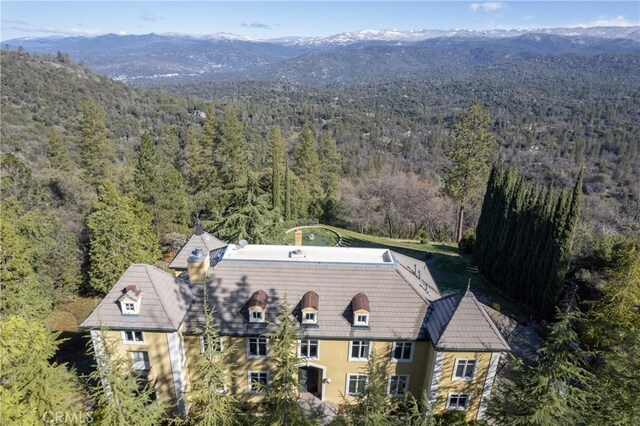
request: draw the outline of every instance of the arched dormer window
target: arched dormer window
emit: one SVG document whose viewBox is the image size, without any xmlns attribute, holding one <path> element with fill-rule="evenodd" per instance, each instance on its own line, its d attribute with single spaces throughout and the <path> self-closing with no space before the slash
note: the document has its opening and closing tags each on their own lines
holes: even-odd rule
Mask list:
<svg viewBox="0 0 640 426">
<path fill-rule="evenodd" d="M 140 310 L 141 294 L 141 290 L 137 286 L 133 285 L 128 285 L 122 290 L 123 294 L 119 297 L 118 301 L 120 305 L 121 313 L 125 315 L 134 315 L 139 314 Z"/>
<path fill-rule="evenodd" d="M 312 291 L 309 291 L 303 295 L 301 306 L 302 324 L 317 324 L 318 320 L 318 314 L 319 298 L 318 294 Z"/>
<path fill-rule="evenodd" d="M 268 296 L 266 292 L 262 290 L 257 290 L 259 291 L 254 292 L 250 299 L 248 308 L 249 312 L 249 322 L 254 323 L 260 323 L 265 322 L 266 308 L 268 300 Z"/>
<path fill-rule="evenodd" d="M 354 296 L 352 300 L 353 320 L 353 326 L 368 326 L 369 324 L 370 306 L 368 297 L 363 293 L 359 293 Z"/>
</svg>

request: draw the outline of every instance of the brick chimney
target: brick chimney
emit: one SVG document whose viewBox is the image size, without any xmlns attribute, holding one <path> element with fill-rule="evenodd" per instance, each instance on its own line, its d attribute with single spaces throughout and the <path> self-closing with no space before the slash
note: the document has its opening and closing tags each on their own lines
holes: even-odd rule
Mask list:
<svg viewBox="0 0 640 426">
<path fill-rule="evenodd" d="M 295 231 L 294 242 L 295 246 L 302 246 L 302 241 L 303 231 L 300 229 L 299 229 Z"/>
<path fill-rule="evenodd" d="M 210 261 L 209 252 L 201 248 L 196 248 L 187 259 L 189 279 L 192 284 L 204 284 L 206 279 Z"/>
</svg>

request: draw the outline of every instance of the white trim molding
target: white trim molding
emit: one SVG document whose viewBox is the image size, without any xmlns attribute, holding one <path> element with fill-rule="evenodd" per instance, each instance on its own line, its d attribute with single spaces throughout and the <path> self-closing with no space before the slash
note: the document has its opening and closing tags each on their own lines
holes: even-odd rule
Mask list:
<svg viewBox="0 0 640 426">
<path fill-rule="evenodd" d="M 181 338 L 178 332 L 174 332 L 170 333 L 166 333 L 172 370 L 172 376 L 177 404 L 178 414 L 183 417 L 186 414 L 185 393 L 185 372 L 183 368 L 183 358 Z"/>
<path fill-rule="evenodd" d="M 297 368 L 304 367 L 311 367 L 316 368 L 322 371 L 322 378 L 317 385 L 322 386 L 321 395 L 321 401 L 325 400 L 326 387 L 330 383 L 330 379 L 327 376 L 326 371 L 327 367 L 307 361 L 303 364 L 299 364 Z"/>
<path fill-rule="evenodd" d="M 415 349 L 415 342 L 411 341 L 394 341 L 392 344 L 391 354 L 391 358 L 392 362 L 403 363 L 412 363 Z M 409 357 L 409 359 L 399 359 L 394 357 L 396 348 L 398 343 L 404 345 L 408 344 L 411 345 Z"/>
<path fill-rule="evenodd" d="M 386 391 L 387 395 L 394 397 L 401 397 L 405 396 L 406 393 L 409 392 L 410 378 L 410 374 L 392 374 L 387 377 L 387 387 Z M 393 377 L 397 377 L 399 381 L 400 376 L 405 378 L 405 385 L 402 393 L 391 393 L 391 382 Z"/>
<path fill-rule="evenodd" d="M 307 360 L 305 359 L 314 360 L 319 360 L 320 358 L 320 341 L 319 339 L 307 338 L 302 338 L 297 341 L 297 357 L 300 359 Z M 315 340 L 316 344 L 316 355 L 315 357 L 307 356 L 302 356 L 301 351 L 303 343 L 302 342 L 305 341 L 310 342 Z M 311 344 L 307 344 L 308 347 Z"/>
<path fill-rule="evenodd" d="M 101 332 L 97 330 L 91 330 L 90 333 L 94 350 L 94 357 L 98 368 L 102 367 L 103 360 L 104 354 L 104 341 L 103 343 Z M 106 391 L 107 395 L 111 395 L 111 390 L 110 385 L 108 381 L 104 375 L 101 379 L 102 384 Z"/>
<path fill-rule="evenodd" d="M 261 395 L 266 394 L 266 390 L 252 390 L 252 385 L 251 374 L 262 374 L 266 375 L 266 382 L 265 386 L 269 386 L 270 380 L 270 372 L 261 370 L 260 371 L 256 370 L 249 370 L 247 374 L 247 393 L 250 395 Z"/>
<path fill-rule="evenodd" d="M 146 344 L 146 340 L 143 331 L 135 330 L 125 330 L 121 331 L 121 336 L 123 344 L 134 345 L 144 345 Z M 132 337 L 133 335 L 134 340 L 127 340 L 126 337 L 126 333 L 133 333 Z M 136 333 L 140 333 L 142 340 L 135 340 L 135 335 Z"/>
<path fill-rule="evenodd" d="M 372 341 L 368 340 L 350 340 L 349 343 L 348 361 L 353 362 L 364 362 L 368 361 L 371 355 L 372 345 Z M 366 345 L 367 351 L 366 357 L 352 357 L 354 343 L 358 342 L 359 353 L 358 356 L 362 352 L 362 348 Z"/>
<path fill-rule="evenodd" d="M 492 353 L 489 368 L 487 373 L 479 406 L 477 417 L 479 419 L 483 419 L 487 408 L 487 399 L 489 398 L 499 363 L 501 353 L 497 352 Z"/>
<path fill-rule="evenodd" d="M 429 391 L 429 402 L 434 403 L 436 399 L 440 380 L 442 373 L 444 365 L 444 352 L 436 352 L 436 356 L 433 371 L 431 385 Z"/>
<path fill-rule="evenodd" d="M 345 395 L 348 396 L 355 396 L 359 395 L 359 393 L 355 393 L 353 394 L 349 392 L 349 388 L 350 382 L 351 377 L 364 377 L 365 379 L 365 388 L 366 390 L 366 385 L 368 381 L 368 376 L 367 374 L 359 373 L 347 373 L 346 375 L 345 390 Z"/>
</svg>

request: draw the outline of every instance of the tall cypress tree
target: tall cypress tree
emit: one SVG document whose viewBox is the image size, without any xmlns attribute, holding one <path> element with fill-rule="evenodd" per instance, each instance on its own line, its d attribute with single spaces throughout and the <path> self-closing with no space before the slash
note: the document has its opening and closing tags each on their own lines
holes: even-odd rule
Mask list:
<svg viewBox="0 0 640 426">
<path fill-rule="evenodd" d="M 141 138 L 139 147 L 138 147 L 136 167 L 134 176 L 135 190 L 137 195 L 140 200 L 148 204 L 153 204 L 155 201 L 155 195 L 158 178 L 158 168 L 159 164 L 154 143 L 151 137 L 148 133 L 144 133 Z"/>
<path fill-rule="evenodd" d="M 319 218 L 322 212 L 322 203 L 324 199 L 324 192 L 322 188 L 320 177 L 320 164 L 317 152 L 314 143 L 314 135 L 310 128 L 305 127 L 300 136 L 300 140 L 296 146 L 295 151 L 295 162 L 293 171 L 303 184 L 309 203 L 308 213 L 309 217 Z"/>
<path fill-rule="evenodd" d="M 291 186 L 290 171 L 289 166 L 287 161 L 285 168 L 285 175 L 284 198 L 284 216 L 286 220 L 292 220 L 291 205 Z"/>
<path fill-rule="evenodd" d="M 219 163 L 221 181 L 224 189 L 226 190 L 246 185 L 246 180 L 249 164 L 248 153 L 245 139 L 243 133 L 243 128 L 242 123 L 238 118 L 236 110 L 230 106 L 224 109 L 223 121 L 220 127 L 221 131 L 220 147 L 217 151 L 217 156 L 216 163 Z"/>
<path fill-rule="evenodd" d="M 269 164 L 272 170 L 271 187 L 272 209 L 282 215 L 284 208 L 284 200 L 285 196 L 284 192 L 286 160 L 286 154 L 284 142 L 280 129 L 277 127 L 273 127 L 269 136 Z"/>
</svg>

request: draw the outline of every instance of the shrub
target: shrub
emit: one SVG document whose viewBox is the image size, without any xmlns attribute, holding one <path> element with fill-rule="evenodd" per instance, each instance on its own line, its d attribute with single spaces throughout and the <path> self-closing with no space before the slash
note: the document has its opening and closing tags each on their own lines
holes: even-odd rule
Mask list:
<svg viewBox="0 0 640 426">
<path fill-rule="evenodd" d="M 475 240 L 475 233 L 471 230 L 467 230 L 464 234 L 462 238 L 458 243 L 458 246 L 461 251 L 468 254 L 472 253 Z"/>
</svg>

